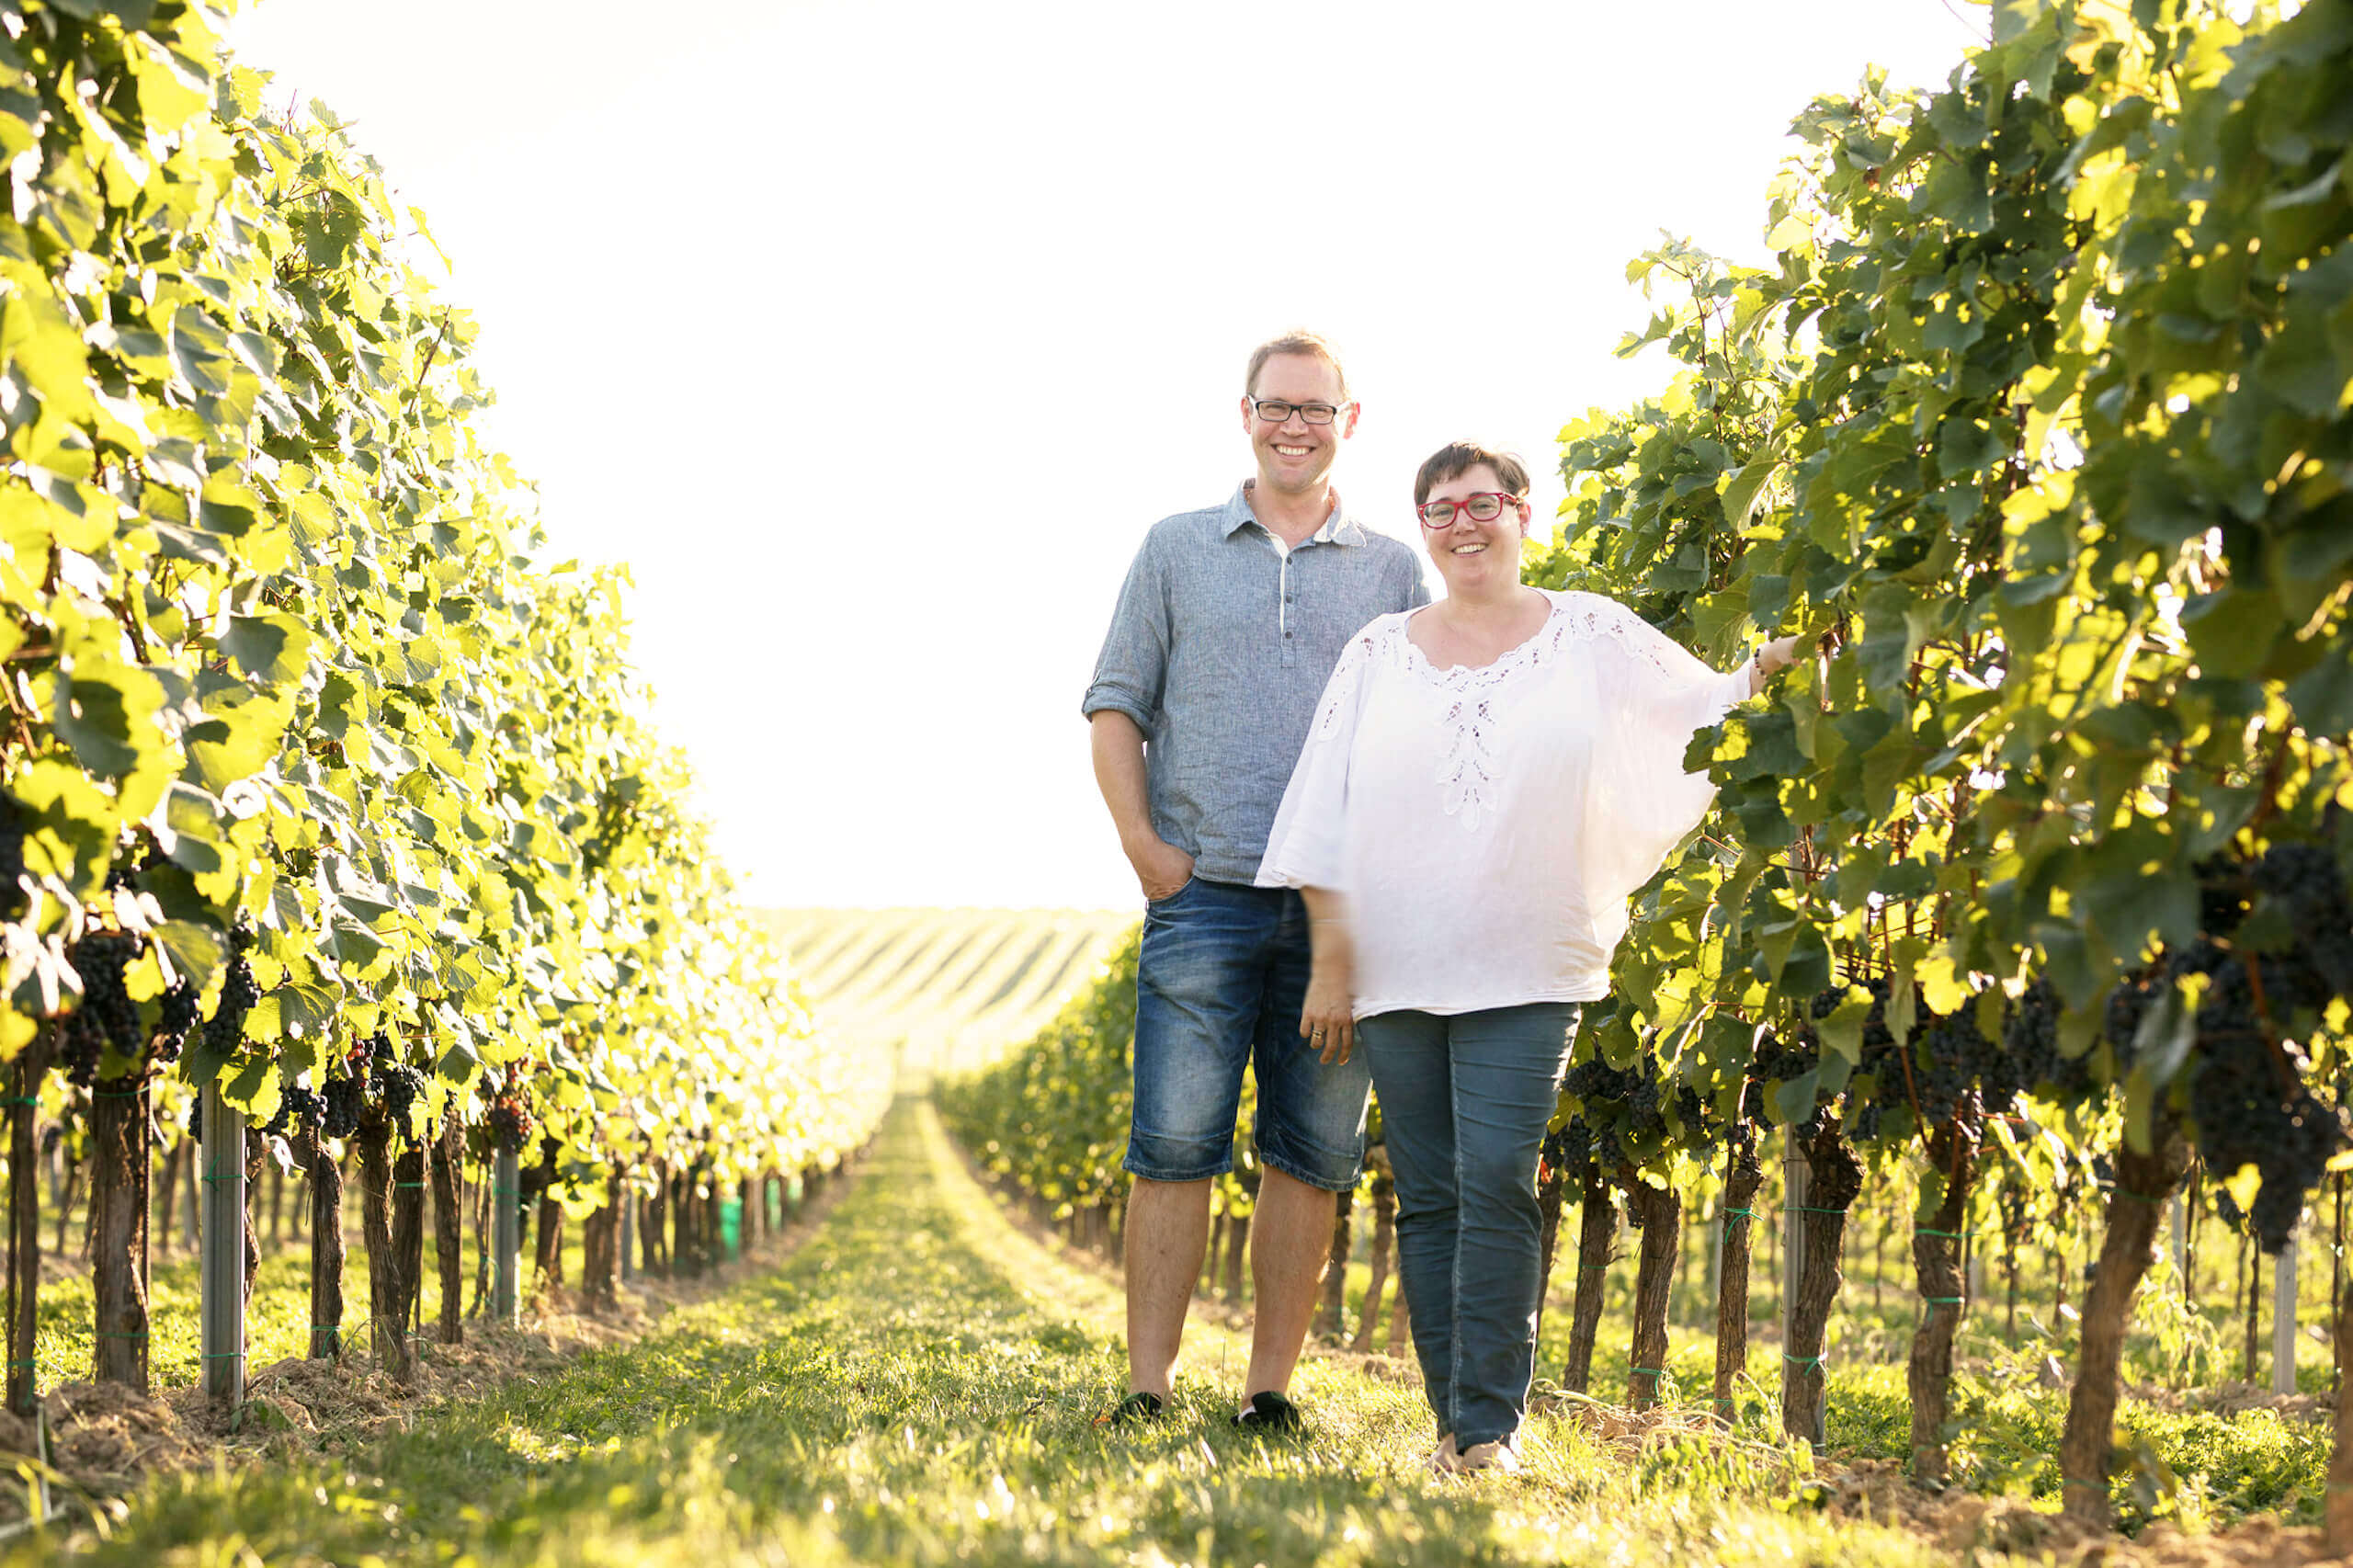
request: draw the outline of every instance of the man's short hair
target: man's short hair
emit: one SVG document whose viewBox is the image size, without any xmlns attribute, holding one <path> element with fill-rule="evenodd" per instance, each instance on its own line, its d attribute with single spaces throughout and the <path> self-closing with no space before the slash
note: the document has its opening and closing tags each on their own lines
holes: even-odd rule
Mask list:
<svg viewBox="0 0 2353 1568">
<path fill-rule="evenodd" d="M 1530 490 L 1530 479 L 1524 462 L 1512 453 L 1488 448 L 1473 442 L 1459 440 L 1446 445 L 1423 462 L 1415 477 L 1414 495 L 1416 508 L 1425 503 L 1433 488 L 1465 474 L 1470 468 L 1483 464 L 1490 467 L 1503 484 L 1514 495 L 1525 498 Z"/>
<path fill-rule="evenodd" d="M 1347 376 L 1336 347 L 1324 335 L 1300 328 L 1259 345 L 1251 354 L 1246 370 L 1245 395 L 1255 400 L 1256 380 L 1268 358 L 1280 355 L 1302 355 L 1320 358 L 1333 369 L 1340 383 L 1340 395 L 1343 402 L 1349 401 Z"/>
</svg>

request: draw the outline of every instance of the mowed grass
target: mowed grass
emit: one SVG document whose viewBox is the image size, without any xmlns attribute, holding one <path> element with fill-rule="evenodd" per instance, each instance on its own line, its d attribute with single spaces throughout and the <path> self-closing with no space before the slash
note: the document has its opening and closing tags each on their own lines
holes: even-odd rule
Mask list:
<svg viewBox="0 0 2353 1568">
<path fill-rule="evenodd" d="M 1197 1324 L 1174 1416 L 1143 1429 L 1098 1430 L 1091 1420 L 1120 1390 L 1122 1358 L 1099 1281 L 1091 1286 L 1014 1233 L 952 1165 L 928 1106 L 902 1100 L 857 1184 L 823 1229 L 782 1267 L 669 1317 L 635 1346 L 585 1356 L 559 1375 L 422 1415 L 411 1430 L 346 1460 L 276 1460 L 150 1484 L 104 1541 L 85 1531 L 74 1544 L 94 1562 L 135 1564 L 250 1562 L 727 1563 L 964 1561 L 1053 1563 L 1924 1562 L 1942 1560 L 1916 1537 L 1808 1509 L 1797 1459 L 1765 1446 L 1602 1449 L 1567 1422 L 1538 1423 L 1525 1475 L 1438 1481 L 1421 1472 L 1430 1426 L 1416 1389 L 1335 1360 L 1310 1363 L 1296 1390 L 1313 1425 L 1303 1440 L 1259 1441 L 1228 1425 L 1241 1347 L 1222 1330 Z M 17 1544 L 12 1562 L 48 1561 L 50 1542 Z"/>
</svg>

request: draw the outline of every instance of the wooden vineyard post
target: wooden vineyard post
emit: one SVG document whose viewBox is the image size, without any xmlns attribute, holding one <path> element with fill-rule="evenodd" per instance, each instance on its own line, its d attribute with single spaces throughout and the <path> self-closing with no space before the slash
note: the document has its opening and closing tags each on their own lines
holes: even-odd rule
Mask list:
<svg viewBox="0 0 2353 1568">
<path fill-rule="evenodd" d="M 149 1176 L 153 1163 L 149 1147 L 147 1087 L 119 1080 L 96 1087 L 91 1106 L 93 1275 L 97 1322 L 94 1347 L 94 1376 L 97 1381 L 110 1381 L 145 1392 L 149 1390 Z"/>
<path fill-rule="evenodd" d="M 1562 1387 L 1574 1392 L 1584 1393 L 1589 1386 L 1592 1357 L 1605 1295 L 1608 1268 L 1613 1257 L 1618 1216 L 1605 1180 L 1590 1165 L 1581 1181 L 1580 1228 L 1577 1272 L 1573 1293 L 1571 1331 L 1562 1378 Z"/>
<path fill-rule="evenodd" d="M 202 1088 L 200 1151 L 202 1218 L 200 1239 L 201 1385 L 209 1401 L 233 1408 L 243 1403 L 245 1384 L 245 1116 L 223 1101 L 217 1081 Z"/>
<path fill-rule="evenodd" d="M 345 1307 L 342 1281 L 346 1250 L 342 1221 L 342 1203 L 346 1185 L 341 1166 L 315 1127 L 301 1133 L 297 1153 L 309 1171 L 310 1228 L 310 1359 L 339 1360 L 343 1346 L 340 1331 Z"/>
<path fill-rule="evenodd" d="M 47 1070 L 53 1045 L 52 1031 L 42 1031 L 21 1051 L 7 1080 L 10 1136 L 9 1180 L 9 1271 L 7 1282 L 6 1408 L 13 1414 L 31 1417 L 38 1410 L 35 1357 L 40 1258 L 37 1137 L 38 1088 Z"/>
<path fill-rule="evenodd" d="M 2188 1205 L 2185 1196 L 2177 1193 L 2170 1202 L 2171 1255 L 2176 1277 L 2185 1302 L 2190 1300 L 2188 1257 Z"/>
<path fill-rule="evenodd" d="M 1796 1303 L 1802 1278 L 1805 1246 L 1805 1223 L 1811 1168 L 1794 1126 L 1784 1126 L 1784 1206 L 1780 1278 L 1778 1282 L 1783 1352 L 1781 1376 L 1786 1411 L 1790 1385 L 1802 1369 L 1790 1352 Z M 1816 1433 L 1824 1424 L 1818 1415 L 1810 1425 Z"/>
<path fill-rule="evenodd" d="M 1755 1126 L 1745 1121 L 1735 1127 L 1729 1143 L 1722 1214 L 1714 1227 L 1720 1270 L 1711 1287 L 1716 1303 L 1716 1356 L 1711 1408 L 1718 1420 L 1729 1426 L 1734 1412 L 1733 1389 L 1735 1378 L 1745 1374 L 1747 1367 L 1747 1312 L 1752 1247 L 1759 1230 L 1753 1209 L 1764 1180 Z"/>
<path fill-rule="evenodd" d="M 2293 1394 L 2296 1391 L 2297 1274 L 2299 1244 L 2293 1232 L 2275 1259 L 2271 1392 L 2276 1395 Z"/>
<path fill-rule="evenodd" d="M 2341 1555 L 2353 1550 L 2353 1376 L 2348 1376 L 2348 1358 L 2353 1358 L 2353 1291 L 2341 1295 L 2331 1325 L 2337 1384 L 2335 1399 L 2333 1445 L 2325 1495 L 2325 1539 L 2326 1551 Z"/>
<path fill-rule="evenodd" d="M 464 1168 L 462 1130 L 456 1113 L 446 1114 L 430 1144 L 430 1159 L 437 1272 L 440 1287 L 439 1342 L 446 1345 L 462 1344 L 462 1305 L 463 1268 L 460 1222 L 463 1210 Z M 422 1297 L 421 1276 L 417 1294 Z"/>
<path fill-rule="evenodd" d="M 494 1322 L 512 1327 L 519 1316 L 519 1217 L 520 1186 L 518 1155 L 514 1152 L 501 1147 L 494 1154 L 491 1194 L 494 1278 L 491 1312 Z"/>
<path fill-rule="evenodd" d="M 633 1187 L 625 1186 L 619 1199 L 618 1278 L 624 1286 L 632 1279 L 636 1271 L 632 1250 L 634 1244 L 635 1220 L 640 1199 Z"/>
<path fill-rule="evenodd" d="M 1654 1187 L 1638 1177 L 1630 1179 L 1626 1187 L 1629 1211 L 1639 1218 L 1643 1234 L 1639 1244 L 1628 1403 L 1638 1411 L 1658 1403 L 1669 1342 L 1668 1317 L 1675 1260 L 1681 1244 L 1681 1196 L 1674 1190 Z"/>
<path fill-rule="evenodd" d="M 2065 1516 L 2104 1528 L 2111 1521 L 2108 1465 L 2113 1448 L 2123 1341 L 2132 1296 L 2151 1258 L 2164 1204 L 2188 1168 L 2188 1149 L 2177 1126 L 2160 1125 L 2152 1152 L 2139 1154 L 2128 1143 L 2115 1153 L 2116 1177 L 2096 1271 L 2083 1306 L 2075 1379 L 2070 1397 L 2060 1452 Z"/>
</svg>

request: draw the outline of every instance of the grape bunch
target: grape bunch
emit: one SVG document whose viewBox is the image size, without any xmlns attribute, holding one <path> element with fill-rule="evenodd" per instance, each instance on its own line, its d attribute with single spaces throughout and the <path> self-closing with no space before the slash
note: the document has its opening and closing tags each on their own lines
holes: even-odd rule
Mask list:
<svg viewBox="0 0 2353 1568">
<path fill-rule="evenodd" d="M 14 919 L 25 914 L 29 900 L 25 887 L 26 872 L 23 852 L 25 826 L 19 809 L 12 799 L 0 796 L 0 917 Z"/>
<path fill-rule="evenodd" d="M 179 1060 L 187 1040 L 200 1019 L 199 988 L 183 973 L 158 998 L 159 1016 L 150 1050 L 153 1061 L 165 1065 Z"/>
<path fill-rule="evenodd" d="M 277 1113 L 262 1131 L 268 1136 L 290 1136 L 298 1131 L 316 1130 L 324 1119 L 325 1108 L 323 1097 L 300 1085 L 290 1085 L 285 1087 Z"/>
<path fill-rule="evenodd" d="M 2268 994 L 2259 1008 L 2247 955 L 2231 955 L 2213 967 L 2196 1017 L 2198 1039 L 2188 1103 L 2201 1155 L 2211 1168 L 2226 1172 L 2254 1165 L 2262 1180 L 2246 1217 L 2263 1250 L 2274 1253 L 2286 1244 L 2302 1210 L 2305 1195 L 2323 1181 L 2330 1159 L 2350 1142 L 2341 1114 L 2314 1096 L 2307 1082 L 2308 1061 L 2294 1040 L 2274 1039 L 2263 1014 L 2280 1005 Z"/>
<path fill-rule="evenodd" d="M 420 1070 L 399 1061 L 390 1035 L 380 1031 L 369 1039 L 369 1075 L 372 1087 L 381 1097 L 397 1135 L 412 1137 L 412 1111 L 425 1095 L 426 1077 Z"/>
<path fill-rule="evenodd" d="M 2256 891 L 2283 906 L 2298 938 L 2298 957 L 2321 984 L 2337 996 L 2353 997 L 2353 900 L 2334 852 L 2325 845 L 2306 843 L 2274 844 L 2252 869 L 2250 879 Z"/>
<path fill-rule="evenodd" d="M 242 921 L 231 931 L 232 956 L 215 1013 L 205 1028 L 205 1045 L 210 1050 L 227 1056 L 242 1048 L 246 1017 L 262 995 L 246 956 L 256 941 L 251 926 Z"/>
<path fill-rule="evenodd" d="M 347 1139 L 357 1133 L 365 1100 L 365 1088 L 361 1079 L 348 1074 L 331 1074 L 322 1086 L 323 1107 L 321 1129 L 323 1135 L 329 1139 Z"/>
<path fill-rule="evenodd" d="M 67 950 L 67 958 L 83 982 L 82 1003 L 63 1022 L 61 1064 L 70 1082 L 85 1088 L 95 1082 L 108 1047 L 137 1068 L 142 1056 L 143 1034 L 139 1010 L 125 990 L 124 972 L 140 952 L 141 939 L 134 934 L 98 929 L 85 934 Z"/>
<path fill-rule="evenodd" d="M 1563 1092 L 1578 1103 L 1578 1113 L 1570 1125 L 1583 1141 L 1577 1158 L 1564 1158 L 1562 1168 L 1574 1170 L 1588 1163 L 1609 1174 L 1651 1156 L 1677 1141 L 1677 1132 L 1688 1139 L 1710 1136 L 1702 1131 L 1707 1107 L 1699 1094 L 1688 1083 L 1669 1084 L 1654 1056 L 1644 1051 L 1626 1069 L 1612 1068 L 1597 1054 L 1573 1065 L 1563 1077 Z"/>
<path fill-rule="evenodd" d="M 1592 1131 L 1581 1116 L 1572 1116 L 1566 1123 L 1547 1131 L 1542 1149 L 1542 1156 L 1545 1164 L 1573 1183 L 1591 1180 L 1597 1173 L 1594 1163 Z"/>
<path fill-rule="evenodd" d="M 2058 1036 L 2060 1000 L 2055 988 L 2046 978 L 2037 976 L 2015 1000 L 2006 1004 L 2002 1040 L 2009 1080 L 2028 1090 L 2050 1085 L 2063 1099 L 2073 1101 L 2087 1094 L 2091 1086 L 2089 1064 L 2084 1056 L 2067 1060 L 2061 1052 Z"/>
<path fill-rule="evenodd" d="M 488 1111 L 488 1124 L 495 1147 L 502 1152 L 518 1154 L 535 1129 L 534 1118 L 519 1095 L 510 1089 L 499 1094 L 493 1099 Z"/>
</svg>

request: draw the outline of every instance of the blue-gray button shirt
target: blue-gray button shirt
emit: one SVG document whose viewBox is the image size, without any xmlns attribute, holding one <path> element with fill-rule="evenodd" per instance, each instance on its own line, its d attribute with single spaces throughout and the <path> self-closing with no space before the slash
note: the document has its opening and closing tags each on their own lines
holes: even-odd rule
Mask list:
<svg viewBox="0 0 2353 1568">
<path fill-rule="evenodd" d="M 1365 529 L 1338 506 L 1315 535 L 1290 551 L 1256 519 L 1245 485 L 1222 506 L 1167 517 L 1151 528 L 1129 572 L 1082 708 L 1086 715 L 1114 709 L 1131 717 L 1145 735 L 1149 808 L 1160 837 L 1194 857 L 1196 875 L 1211 881 L 1251 883 L 1322 693 L 1347 640 L 1373 618 L 1428 603 L 1417 562 L 1404 544 Z"/>
</svg>

